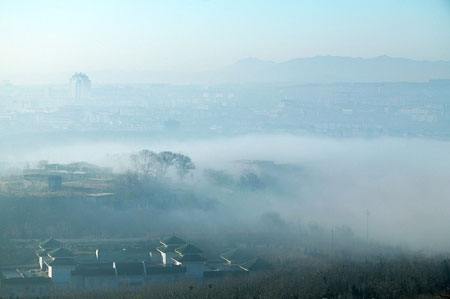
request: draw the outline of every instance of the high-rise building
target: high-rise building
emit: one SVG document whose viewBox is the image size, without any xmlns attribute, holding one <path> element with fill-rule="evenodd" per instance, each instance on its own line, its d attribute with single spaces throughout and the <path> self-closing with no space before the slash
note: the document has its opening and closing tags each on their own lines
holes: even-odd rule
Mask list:
<svg viewBox="0 0 450 299">
<path fill-rule="evenodd" d="M 81 99 L 88 98 L 90 95 L 91 86 L 91 82 L 89 78 L 86 74 L 82 73 L 76 73 L 71 77 L 70 82 L 71 94 L 72 98 L 77 99 Z"/>
</svg>

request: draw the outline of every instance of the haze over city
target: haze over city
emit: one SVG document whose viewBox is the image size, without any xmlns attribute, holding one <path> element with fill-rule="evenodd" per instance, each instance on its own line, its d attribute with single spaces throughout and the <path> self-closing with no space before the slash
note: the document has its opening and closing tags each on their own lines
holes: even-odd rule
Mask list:
<svg viewBox="0 0 450 299">
<path fill-rule="evenodd" d="M 416 1 L 296 0 L 277 1 L 173 0 L 98 1 L 0 0 L 0 298 L 291 298 L 365 299 L 370 298 L 409 299 L 450 298 L 450 24 L 450 2 L 443 0 Z"/>
</svg>

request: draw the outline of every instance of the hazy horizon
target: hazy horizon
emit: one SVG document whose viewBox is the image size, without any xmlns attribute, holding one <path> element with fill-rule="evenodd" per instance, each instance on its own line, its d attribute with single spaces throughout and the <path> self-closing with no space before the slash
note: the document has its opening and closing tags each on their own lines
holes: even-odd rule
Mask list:
<svg viewBox="0 0 450 299">
<path fill-rule="evenodd" d="M 316 55 L 305 57 L 297 57 L 281 61 L 265 60 L 255 57 L 248 57 L 240 59 L 228 65 L 202 71 L 187 71 L 179 72 L 175 71 L 146 69 L 136 70 L 97 70 L 86 72 L 82 69 L 50 73 L 44 71 L 35 73 L 0 75 L 0 83 L 18 85 L 66 85 L 70 77 L 76 73 L 86 73 L 91 78 L 93 85 L 124 84 L 183 84 L 211 85 L 218 84 L 274 83 L 291 84 L 351 83 L 368 82 L 372 83 L 381 82 L 425 82 L 438 79 L 450 79 L 450 61 L 438 60 L 418 60 L 402 57 L 394 57 L 386 55 L 379 55 L 371 57 L 358 57 L 327 55 Z M 335 74 L 333 78 L 329 77 L 330 72 Z"/>
<path fill-rule="evenodd" d="M 0 298 L 228 298 L 372 298 L 413 299 L 450 298 L 450 0 L 337 0 L 130 0 L 0 0 L 0 239 Z"/>
<path fill-rule="evenodd" d="M 119 1 L 70 1 L 58 2 L 46 0 L 34 1 L 16 1 L 2 0 L 0 4 L 0 37 L 5 46 L 0 47 L 0 80 L 32 74 L 49 74 L 81 71 L 85 72 L 102 71 L 144 71 L 197 72 L 215 69 L 229 65 L 247 57 L 255 57 L 262 60 L 279 62 L 299 58 L 325 55 L 368 58 L 382 55 L 429 61 L 450 61 L 450 4 L 446 1 L 382 1 L 366 3 L 351 0 L 335 2 L 319 1 L 284 1 L 282 5 L 275 1 L 235 3 L 227 1 L 186 1 L 181 3 L 174 1 L 134 1 L 133 4 Z"/>
</svg>

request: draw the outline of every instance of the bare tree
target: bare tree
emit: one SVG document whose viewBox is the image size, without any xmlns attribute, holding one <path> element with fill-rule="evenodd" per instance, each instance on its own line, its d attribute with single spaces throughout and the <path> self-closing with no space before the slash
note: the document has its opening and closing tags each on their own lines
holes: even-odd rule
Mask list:
<svg viewBox="0 0 450 299">
<path fill-rule="evenodd" d="M 132 163 L 135 172 L 144 177 L 163 177 L 167 175 L 168 170 L 173 166 L 177 174 L 181 179 L 192 170 L 196 168 L 190 157 L 186 156 L 182 154 L 165 151 L 158 153 L 144 149 L 130 156 Z"/>
</svg>

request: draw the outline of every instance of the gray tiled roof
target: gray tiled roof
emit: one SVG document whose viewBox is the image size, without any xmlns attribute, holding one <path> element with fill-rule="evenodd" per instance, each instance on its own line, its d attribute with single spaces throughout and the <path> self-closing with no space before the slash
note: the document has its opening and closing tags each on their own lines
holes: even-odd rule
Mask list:
<svg viewBox="0 0 450 299">
<path fill-rule="evenodd" d="M 133 261 L 138 262 L 147 261 L 151 260 L 151 255 L 150 257 L 149 251 L 139 251 L 141 252 L 135 251 L 122 250 L 110 251 L 104 251 L 100 250 L 99 253 L 98 257 L 99 261 L 104 262 L 131 262 Z"/>
<path fill-rule="evenodd" d="M 173 252 L 180 246 L 178 245 L 172 245 L 164 246 L 166 245 L 162 245 L 158 247 L 157 246 L 157 250 L 160 250 L 158 251 L 166 253 L 169 252 Z"/>
<path fill-rule="evenodd" d="M 51 238 L 50 238 L 40 244 L 40 247 L 44 249 L 53 249 L 58 248 L 62 246 L 62 242 L 59 241 L 55 239 Z"/>
<path fill-rule="evenodd" d="M 222 258 L 232 263 L 242 263 L 249 260 L 254 257 L 251 254 L 248 250 L 240 248 L 236 248 L 227 251 L 221 254 L 221 258 Z"/>
<path fill-rule="evenodd" d="M 266 261 L 265 260 L 258 257 L 256 258 L 254 258 L 242 264 L 241 267 L 242 268 L 248 271 L 266 271 L 272 269 L 272 266 Z"/>
<path fill-rule="evenodd" d="M 72 258 L 58 258 L 54 259 L 49 262 L 48 263 L 49 266 L 65 266 L 76 265 L 76 263 L 74 259 Z"/>
<path fill-rule="evenodd" d="M 63 257 L 72 257 L 74 256 L 72 252 L 68 249 L 64 248 L 58 248 L 48 252 L 48 254 L 49 256 L 54 258 Z"/>
<path fill-rule="evenodd" d="M 170 245 L 181 245 L 186 243 L 186 241 L 178 237 L 174 236 L 170 236 L 170 237 L 165 238 L 159 242 L 163 243 L 161 244 Z"/>
<path fill-rule="evenodd" d="M 186 244 L 176 249 L 175 252 L 180 253 L 178 254 L 184 255 L 201 254 L 202 252 L 202 250 L 201 250 L 197 247 L 191 244 Z"/>
<path fill-rule="evenodd" d="M 192 262 L 201 262 L 205 261 L 205 258 L 197 254 L 193 255 L 189 255 L 179 256 L 173 258 L 174 260 L 181 263 Z"/>
</svg>

